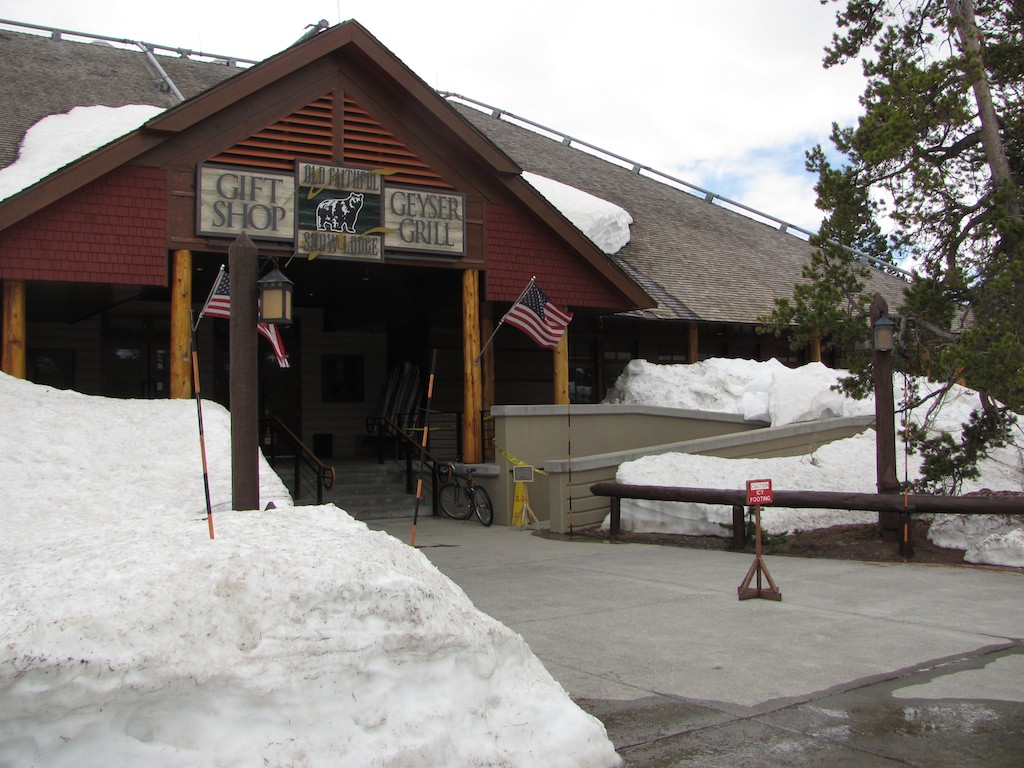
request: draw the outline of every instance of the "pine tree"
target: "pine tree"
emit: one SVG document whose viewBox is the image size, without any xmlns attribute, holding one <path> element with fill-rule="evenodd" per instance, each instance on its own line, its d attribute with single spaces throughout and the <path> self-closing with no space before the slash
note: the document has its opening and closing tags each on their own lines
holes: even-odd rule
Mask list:
<svg viewBox="0 0 1024 768">
<path fill-rule="evenodd" d="M 837 14 L 837 28 L 823 58 L 826 69 L 860 57 L 867 84 L 860 103 L 865 111 L 855 126 L 833 125 L 831 140 L 845 161 L 834 168 L 819 145 L 808 153 L 808 169 L 818 174 L 818 206 L 827 213 L 816 254 L 792 300 L 780 299 L 765 325 L 777 333 L 790 327 L 798 345 L 817 332 L 840 351 L 852 374 L 844 387 L 861 396 L 870 388 L 869 359 L 856 353 L 856 343 L 867 339 L 864 260 L 883 263 L 910 258 L 918 264 L 919 275 L 910 286 L 900 313 L 898 368 L 929 375 L 941 384 L 933 399 L 958 380 L 980 391 L 978 408 L 964 428 L 962 445 L 918 431 L 915 441 L 925 458 L 923 489 L 954 491 L 988 449 L 1007 440 L 1016 412 L 1024 408 L 1024 225 L 1022 221 L 1024 160 L 1024 3 L 963 0 L 845 0 Z"/>
</svg>

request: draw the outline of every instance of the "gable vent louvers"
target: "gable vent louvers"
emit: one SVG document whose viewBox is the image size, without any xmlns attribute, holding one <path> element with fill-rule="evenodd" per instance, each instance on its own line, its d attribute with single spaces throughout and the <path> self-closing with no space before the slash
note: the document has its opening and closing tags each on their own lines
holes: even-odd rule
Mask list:
<svg viewBox="0 0 1024 768">
<path fill-rule="evenodd" d="M 452 189 L 443 179 L 378 121 L 352 99 L 344 98 L 343 154 L 345 163 L 389 171 L 388 181 L 431 187 Z"/>
<path fill-rule="evenodd" d="M 334 131 L 333 126 L 333 95 L 329 94 L 257 133 L 211 159 L 212 162 L 288 171 L 293 169 L 295 159 L 315 160 L 326 163 L 333 162 Z"/>
</svg>

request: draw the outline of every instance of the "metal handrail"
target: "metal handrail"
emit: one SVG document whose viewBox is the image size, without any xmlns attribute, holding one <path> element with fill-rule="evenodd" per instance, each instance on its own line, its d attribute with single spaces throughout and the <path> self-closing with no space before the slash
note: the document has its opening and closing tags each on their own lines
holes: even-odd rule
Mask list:
<svg viewBox="0 0 1024 768">
<path fill-rule="evenodd" d="M 387 426 L 398 439 L 400 445 L 404 448 L 406 483 L 406 492 L 415 493 L 415 483 L 413 479 L 413 454 L 421 455 L 424 461 L 430 469 L 432 514 L 436 516 L 438 512 L 439 486 L 436 480 L 439 476 L 439 468 L 451 466 L 452 462 L 439 458 L 422 446 L 421 441 L 416 439 L 412 432 L 420 432 L 423 427 L 403 428 L 384 416 L 374 418 L 378 425 L 377 434 L 381 447 L 384 439 L 384 430 L 379 426 Z M 383 447 L 379 448 L 379 457 L 383 464 Z"/>
<path fill-rule="evenodd" d="M 289 427 L 276 417 L 269 416 L 260 419 L 260 434 L 270 437 L 270 454 L 267 458 L 272 467 L 277 460 L 277 439 L 279 435 L 292 451 L 294 473 L 293 478 L 293 499 L 299 499 L 302 488 L 302 468 L 304 467 L 310 471 L 316 490 L 318 504 L 323 504 L 323 491 L 331 489 L 336 481 L 335 467 L 324 464 L 302 441 Z"/>
</svg>

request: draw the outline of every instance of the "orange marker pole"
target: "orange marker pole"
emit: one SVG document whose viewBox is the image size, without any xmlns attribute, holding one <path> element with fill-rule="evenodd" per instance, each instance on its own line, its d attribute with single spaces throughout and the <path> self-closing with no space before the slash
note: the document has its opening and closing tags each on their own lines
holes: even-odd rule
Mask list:
<svg viewBox="0 0 1024 768">
<path fill-rule="evenodd" d="M 204 486 L 209 536 L 211 540 L 215 538 L 209 483 L 201 401 L 201 395 L 196 336 L 196 327 L 193 323 L 191 338 L 191 359 L 193 372 L 194 390 L 194 395 L 197 405 L 198 422 Z"/>
<path fill-rule="evenodd" d="M 416 500 L 410 546 L 415 547 L 416 534 L 419 508 L 422 499 L 423 479 L 423 470 L 426 454 L 434 379 L 437 353 L 436 348 L 432 352 L 431 364 L 427 390 L 426 407 L 424 418 L 424 423 L 421 440 L 420 466 L 416 494 Z"/>
</svg>

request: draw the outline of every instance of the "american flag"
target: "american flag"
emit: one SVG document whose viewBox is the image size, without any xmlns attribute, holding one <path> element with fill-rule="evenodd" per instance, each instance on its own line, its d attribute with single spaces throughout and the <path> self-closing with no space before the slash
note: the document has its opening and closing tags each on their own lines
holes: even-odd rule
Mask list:
<svg viewBox="0 0 1024 768">
<path fill-rule="evenodd" d="M 200 313 L 200 318 L 206 316 L 230 319 L 230 282 L 229 277 L 222 264 L 208 299 Z"/>
<path fill-rule="evenodd" d="M 200 318 L 205 316 L 229 319 L 231 306 L 230 297 L 230 283 L 229 276 L 222 264 L 210 294 L 200 314 Z M 258 323 L 257 328 L 258 332 L 270 342 L 280 367 L 285 368 L 290 368 L 290 363 L 285 352 L 282 338 L 276 325 L 265 323 Z"/>
<path fill-rule="evenodd" d="M 538 287 L 534 279 L 522 296 L 504 317 L 503 321 L 523 331 L 538 345 L 553 349 L 558 345 L 573 315 L 556 307 Z"/>
</svg>

